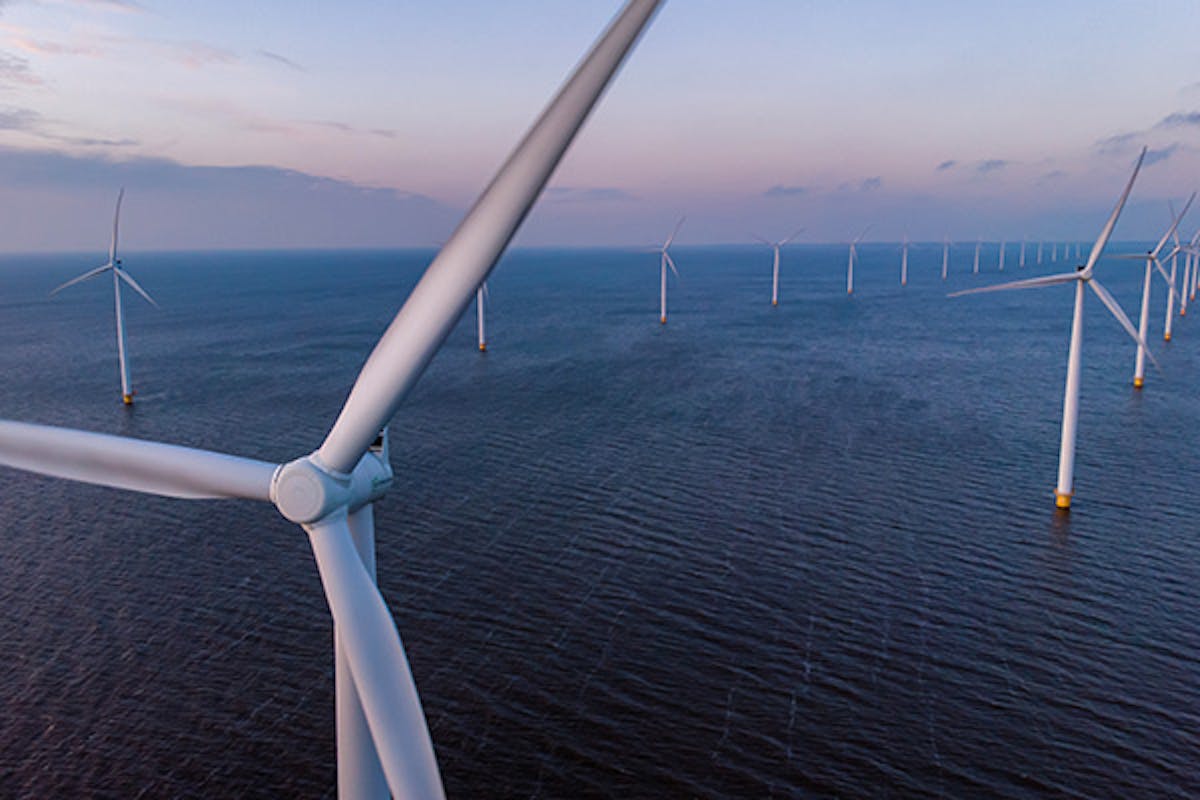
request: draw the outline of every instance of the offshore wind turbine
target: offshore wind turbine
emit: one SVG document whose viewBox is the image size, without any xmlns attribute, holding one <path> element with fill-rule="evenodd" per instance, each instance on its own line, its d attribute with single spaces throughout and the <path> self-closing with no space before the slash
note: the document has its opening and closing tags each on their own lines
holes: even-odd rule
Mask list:
<svg viewBox="0 0 1200 800">
<path fill-rule="evenodd" d="M 941 277 L 944 282 L 947 278 L 948 274 L 949 256 L 949 249 L 952 243 L 948 236 L 949 235 L 944 236 L 943 249 L 942 270 Z"/>
<path fill-rule="evenodd" d="M 1043 264 L 1043 248 L 1044 242 L 1039 239 L 1037 250 L 1037 264 L 1039 265 Z"/>
<path fill-rule="evenodd" d="M 901 249 L 902 256 L 901 261 L 901 269 L 900 282 L 903 287 L 907 284 L 908 266 L 908 256 L 910 241 L 906 232 L 903 238 Z"/>
<path fill-rule="evenodd" d="M 1018 266 L 1022 268 L 1026 266 L 1026 247 L 1028 236 L 1023 236 L 1021 241 Z"/>
<path fill-rule="evenodd" d="M 144 440 L 0 420 L 0 463 L 46 475 L 169 497 L 192 499 L 239 498 L 269 502 L 306 531 L 334 622 L 338 779 L 339 797 L 443 798 L 444 793 L 426 721 L 395 623 L 374 579 L 374 503 L 385 494 L 394 477 L 388 458 L 387 425 L 471 302 L 471 297 L 495 265 L 599 97 L 661 4 L 661 0 L 629 0 L 515 149 L 422 276 L 365 363 L 339 415 L 323 443 L 312 454 L 279 464 Z"/>
<path fill-rule="evenodd" d="M 865 236 L 870 229 L 869 224 L 858 236 L 849 243 L 849 254 L 847 276 L 847 293 L 852 295 L 854 287 L 854 268 L 857 258 L 857 246 Z"/>
<path fill-rule="evenodd" d="M 1194 192 L 1189 198 L 1181 213 L 1173 218 L 1172 224 L 1155 246 L 1143 256 L 1135 254 L 1117 256 L 1124 259 L 1145 260 L 1145 270 L 1138 332 L 1140 339 L 1137 350 L 1133 383 L 1134 388 L 1140 389 L 1144 387 L 1145 365 L 1146 352 L 1143 343 L 1147 340 L 1152 276 L 1153 268 L 1157 269 L 1167 283 L 1169 292 L 1176 293 L 1176 287 L 1167 274 L 1158 257 L 1163 248 L 1175 233 L 1182 219 L 1186 214 L 1196 196 Z"/>
<path fill-rule="evenodd" d="M 999 262 L 998 267 L 999 271 L 1004 271 L 1005 261 L 1006 242 L 1002 240 L 1000 243 L 999 256 Z"/>
<path fill-rule="evenodd" d="M 1164 325 L 1164 342 L 1171 342 L 1173 327 L 1175 292 L 1168 292 L 1167 299 L 1166 313 Z M 1170 256 L 1171 268 L 1168 283 L 1172 286 L 1176 286 L 1178 254 L 1182 248 L 1176 231 L 1173 235 L 1175 246 Z M 1181 296 L 1180 300 L 1182 308 L 1185 296 Z"/>
<path fill-rule="evenodd" d="M 487 343 L 485 331 L 485 302 L 488 297 L 488 290 L 486 280 L 479 285 L 476 291 L 477 327 L 478 347 L 480 352 L 486 352 L 487 348 Z"/>
<path fill-rule="evenodd" d="M 125 341 L 125 331 L 121 292 L 121 280 L 125 282 L 153 306 L 157 307 L 157 303 L 147 293 L 122 267 L 122 262 L 117 256 L 120 211 L 125 188 L 121 188 L 117 198 L 110 244 L 109 257 L 106 263 L 82 274 L 58 286 L 49 293 L 53 295 L 70 286 L 99 275 L 111 270 L 113 277 L 117 347 L 123 404 L 132 406 L 135 393 L 131 385 Z"/>
<path fill-rule="evenodd" d="M 803 229 L 800 229 L 783 239 L 776 242 L 772 242 L 756 235 L 754 239 L 773 249 L 772 295 L 772 306 L 778 306 L 780 265 L 781 255 L 781 249 L 799 236 Z"/>
<path fill-rule="evenodd" d="M 1193 267 L 1191 285 L 1188 293 L 1191 301 L 1195 301 L 1197 291 L 1198 277 L 1198 271 L 1200 271 L 1200 248 L 1197 247 L 1200 242 L 1200 230 L 1195 234 L 1191 239 L 1186 249 L 1187 254 L 1191 257 Z"/>
<path fill-rule="evenodd" d="M 980 256 L 982 241 L 980 237 L 977 241 L 975 248 L 974 255 L 973 274 L 979 274 Z"/>
<path fill-rule="evenodd" d="M 1137 160 L 1132 173 L 1114 209 L 1093 246 L 1086 264 L 1072 272 L 1022 280 L 954 293 L 953 296 L 986 292 L 1036 288 L 1072 283 L 1076 287 L 1064 401 L 1058 480 L 1055 491 L 1056 507 L 1069 510 L 1074 493 L 1074 467 L 1081 370 L 1083 313 L 1086 290 L 1090 288 L 1126 331 L 1154 362 L 1142 338 L 1118 303 L 1094 277 L 1093 271 L 1111 235 L 1147 153 L 1144 147 Z"/>
<path fill-rule="evenodd" d="M 666 300 L 667 282 L 667 272 L 668 266 L 678 279 L 679 274 L 674 263 L 669 254 L 669 249 L 686 218 L 681 218 L 659 251 L 661 255 L 660 262 L 660 324 L 666 325 L 667 319 Z"/>
</svg>

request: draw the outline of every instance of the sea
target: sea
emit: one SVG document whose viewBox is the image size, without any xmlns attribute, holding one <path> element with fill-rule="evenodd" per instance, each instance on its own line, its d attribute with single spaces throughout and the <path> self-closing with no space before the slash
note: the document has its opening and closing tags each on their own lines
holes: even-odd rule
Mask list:
<svg viewBox="0 0 1200 800">
<path fill-rule="evenodd" d="M 1053 502 L 1073 287 L 947 298 L 948 292 L 1069 268 L 1063 260 L 1018 268 L 1014 242 L 1000 273 L 996 245 L 984 245 L 979 275 L 971 273 L 974 245 L 953 248 L 949 280 L 941 280 L 941 243 L 915 244 L 903 288 L 898 245 L 863 244 L 853 296 L 845 292 L 846 247 L 804 244 L 783 250 L 780 305 L 770 306 L 771 250 L 760 246 L 677 247 L 665 326 L 658 322 L 659 256 L 630 249 L 519 249 L 504 257 L 489 279 L 488 352 L 478 352 L 472 304 L 389 427 L 395 485 L 376 508 L 380 584 L 406 646 L 451 798 L 1153 798 L 1200 797 L 1200 311 L 1175 319 L 1172 342 L 1163 342 L 1165 286 L 1155 279 L 1146 388 L 1132 389 L 1135 345 L 1091 295 L 1086 308 L 1075 506 L 1058 513 Z M 163 499 L 0 469 L 0 798 L 335 798 L 332 625 L 305 534 L 264 503 Z M 161 307 L 124 292 L 135 406 L 121 405 L 108 276 L 48 296 L 51 288 L 104 260 L 100 253 L 0 257 L 0 417 L 158 440 L 283 463 L 320 446 L 368 353 L 432 257 L 431 250 L 128 253 L 124 264 Z M 1143 266 L 1106 257 L 1095 273 L 1136 320 Z"/>
</svg>

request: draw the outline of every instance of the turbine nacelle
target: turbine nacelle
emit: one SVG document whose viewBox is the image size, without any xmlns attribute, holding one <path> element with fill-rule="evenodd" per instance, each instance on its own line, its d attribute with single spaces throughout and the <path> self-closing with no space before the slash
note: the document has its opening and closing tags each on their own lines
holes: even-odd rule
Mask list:
<svg viewBox="0 0 1200 800">
<path fill-rule="evenodd" d="M 271 478 L 270 500 L 285 518 L 298 524 L 314 523 L 338 514 L 352 513 L 383 497 L 392 484 L 394 474 L 386 457 L 386 447 L 379 450 L 372 449 L 365 454 L 349 475 L 335 472 L 321 466 L 314 453 L 279 466 Z"/>
</svg>

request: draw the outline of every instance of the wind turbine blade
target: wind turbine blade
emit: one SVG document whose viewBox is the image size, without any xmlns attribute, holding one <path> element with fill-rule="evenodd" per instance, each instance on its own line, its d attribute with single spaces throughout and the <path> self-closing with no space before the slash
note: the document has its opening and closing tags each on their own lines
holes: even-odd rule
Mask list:
<svg viewBox="0 0 1200 800">
<path fill-rule="evenodd" d="M 674 262 L 672 258 L 669 254 L 664 251 L 663 255 L 668 266 L 675 275 L 677 279 L 680 277 L 678 271 Z"/>
<path fill-rule="evenodd" d="M 1166 233 L 1165 233 L 1151 252 L 1152 257 L 1157 257 L 1169 238 L 1173 237 L 1178 241 L 1177 229 L 1183 218 L 1187 213 L 1196 196 L 1196 192 L 1193 192 L 1186 202 L 1182 212 L 1174 218 L 1171 226 Z"/>
<path fill-rule="evenodd" d="M 1114 209 L 1093 246 L 1083 271 L 1085 277 L 1090 277 L 1092 271 L 1111 235 L 1139 172 L 1148 149 L 1143 147 L 1138 157 L 1131 175 Z"/>
<path fill-rule="evenodd" d="M 348 475 L 409 392 L 468 305 L 475 288 L 487 276 L 517 230 L 580 127 L 663 0 L 630 0 L 514 151 L 421 278 L 367 360 L 339 416 L 316 455 L 322 467 Z"/>
<path fill-rule="evenodd" d="M 1151 256 L 1152 262 L 1159 273 L 1167 284 L 1170 292 L 1174 295 L 1177 301 L 1181 301 L 1181 296 L 1177 289 L 1174 281 L 1158 259 Z"/>
<path fill-rule="evenodd" d="M 403 647 L 390 611 L 356 551 L 346 517 L 336 516 L 306 526 L 337 634 L 344 650 L 391 794 L 398 798 L 444 798 L 444 793 L 427 725 Z"/>
<path fill-rule="evenodd" d="M 949 294 L 948 297 L 956 297 L 973 294 L 1002 291 L 1038 288 L 1066 283 L 1080 278 L 1078 273 L 1072 272 L 1021 280 L 1005 283 L 959 291 Z"/>
<path fill-rule="evenodd" d="M 862 241 L 862 240 L 871 229 L 872 225 L 867 225 L 863 230 L 854 240 L 854 245 Z"/>
<path fill-rule="evenodd" d="M 244 498 L 269 501 L 269 488 L 276 464 L 192 448 L 70 429 L 0 420 L 0 464 L 45 475 L 115 488 L 171 497 L 190 499 Z"/>
<path fill-rule="evenodd" d="M 751 234 L 751 238 L 769 247 L 775 248 L 775 243 L 755 234 Z"/>
<path fill-rule="evenodd" d="M 670 235 L 663 246 L 663 250 L 669 249 L 686 219 L 686 217 L 681 217 Z"/>
<path fill-rule="evenodd" d="M 782 247 L 788 244 L 806 230 L 802 228 L 797 230 L 787 237 L 777 243 L 777 246 Z"/>
<path fill-rule="evenodd" d="M 51 291 L 50 295 L 56 294 L 62 290 L 72 285 L 82 282 L 102 273 L 110 268 L 112 264 L 106 264 L 91 270 L 80 275 L 58 286 Z"/>
<path fill-rule="evenodd" d="M 129 274 L 119 267 L 114 267 L 115 273 L 151 304 L 157 308 L 158 304 L 148 294 Z"/>
<path fill-rule="evenodd" d="M 1108 291 L 1093 278 L 1086 282 L 1097 296 L 1137 344 L 1142 347 L 1145 353 L 1158 368 L 1159 364 L 1152 354 L 1147 345 L 1121 307 Z"/>
<path fill-rule="evenodd" d="M 124 188 L 122 187 L 119 191 L 114 216 L 112 235 L 110 242 L 110 251 L 109 260 L 111 264 L 116 264 L 116 254 L 118 243 L 118 237 L 119 219 L 122 201 L 123 200 Z"/>
</svg>

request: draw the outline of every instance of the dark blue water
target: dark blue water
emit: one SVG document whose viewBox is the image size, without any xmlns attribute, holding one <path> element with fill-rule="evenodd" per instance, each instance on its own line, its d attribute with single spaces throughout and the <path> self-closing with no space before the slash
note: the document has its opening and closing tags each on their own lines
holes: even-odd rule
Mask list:
<svg viewBox="0 0 1200 800">
<path fill-rule="evenodd" d="M 1014 246 L 1003 277 L 985 248 L 983 276 L 968 275 L 974 246 L 957 248 L 949 282 L 939 280 L 941 246 L 914 247 L 908 288 L 899 288 L 896 247 L 864 246 L 854 298 L 846 297 L 843 248 L 798 246 L 784 252 L 780 307 L 771 309 L 768 249 L 679 249 L 667 327 L 657 325 L 658 256 L 612 251 L 527 251 L 508 256 L 491 279 L 490 352 L 478 354 L 469 313 L 391 425 L 395 487 L 378 508 L 380 580 L 407 646 L 450 795 L 457 797 L 1175 797 L 1200 795 L 1200 528 L 1196 521 L 1200 329 L 1194 315 L 1178 321 L 1174 342 L 1161 344 L 1163 289 L 1156 285 L 1152 338 L 1163 366 L 1140 395 L 1131 390 L 1134 347 L 1096 301 L 1088 304 L 1075 508 L 1068 518 L 1052 511 L 1072 288 L 948 299 L 945 292 L 1019 274 Z M 186 503 L 0 471 L 0 797 L 334 797 L 331 626 L 305 536 L 270 508 L 243 501 Z M 282 253 L 132 254 L 125 262 L 163 309 L 126 295 L 136 408 L 120 406 L 107 279 L 49 298 L 45 291 L 97 261 L 77 256 L 6 258 L 0 264 L 0 416 L 176 442 L 280 462 L 319 445 L 367 353 L 428 260 L 428 252 Z M 1139 298 L 1141 268 L 1113 261 L 1098 272 L 1133 315 Z"/>
</svg>

